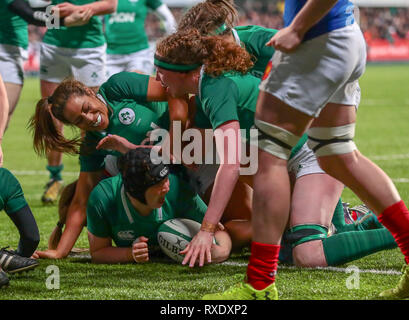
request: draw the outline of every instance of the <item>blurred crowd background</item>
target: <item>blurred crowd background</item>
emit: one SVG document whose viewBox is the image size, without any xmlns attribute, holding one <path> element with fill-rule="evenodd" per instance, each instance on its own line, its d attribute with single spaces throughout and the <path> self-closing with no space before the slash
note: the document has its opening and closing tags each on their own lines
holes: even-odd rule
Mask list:
<svg viewBox="0 0 409 320">
<path fill-rule="evenodd" d="M 409 8 L 367 8 L 359 7 L 359 13 L 360 19 L 359 23 L 366 39 L 368 46 L 381 44 L 384 52 L 391 49 L 386 47 L 389 43 L 392 47 L 396 43 L 404 46 L 403 49 L 407 49 L 409 56 Z M 281 29 L 283 25 L 284 0 L 236 0 L 240 15 L 238 25 L 260 25 L 268 28 Z M 30 45 L 28 55 L 29 59 L 26 64 L 26 69 L 28 73 L 35 73 L 37 68 L 39 44 L 46 29 L 29 25 L 29 33 Z M 163 26 L 158 18 L 151 12 L 146 19 L 146 30 L 150 41 L 153 43 L 165 34 Z M 187 9 L 186 7 L 169 7 L 178 21 Z"/>
</svg>

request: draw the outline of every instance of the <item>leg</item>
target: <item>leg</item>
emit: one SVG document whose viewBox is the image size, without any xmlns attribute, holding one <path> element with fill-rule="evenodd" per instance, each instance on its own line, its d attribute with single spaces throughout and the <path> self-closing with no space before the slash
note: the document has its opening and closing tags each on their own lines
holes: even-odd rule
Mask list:
<svg viewBox="0 0 409 320">
<path fill-rule="evenodd" d="M 21 92 L 23 86 L 19 84 L 5 82 L 5 86 L 9 103 L 9 108 L 10 106 L 9 113 L 6 128 L 6 130 L 8 126 L 12 115 L 17 105 Z"/>
<path fill-rule="evenodd" d="M 400 200 L 400 196 L 390 178 L 377 166 L 357 150 L 343 154 L 320 156 L 317 154 L 320 165 L 325 171 L 348 186 L 373 211 L 378 215 L 386 208 Z M 324 108 L 319 117 L 313 123 L 310 127 L 323 127 L 325 128 L 342 126 L 348 124 L 354 123 L 356 112 L 353 106 L 340 105 L 330 103 Z"/>
<path fill-rule="evenodd" d="M 320 225 L 328 229 L 330 225 L 333 213 L 343 189 L 343 184 L 326 174 L 311 174 L 303 176 L 296 180 L 292 196 L 291 205 L 290 227 L 305 225 Z M 327 265 L 323 249 L 322 240 L 314 240 L 297 245 L 293 250 L 293 260 L 296 266 L 306 267 L 325 266 Z"/>
<path fill-rule="evenodd" d="M 287 160 L 290 155 L 291 148 L 296 144 L 310 122 L 312 118 L 290 107 L 276 97 L 260 90 L 255 118 L 275 126 L 274 130 L 279 130 L 280 134 L 272 137 L 284 141 L 292 147 L 285 151 L 284 149 L 272 150 L 277 148 L 276 143 L 259 140 L 259 161 L 258 170 L 254 177 L 253 214 L 252 218 L 253 240 L 250 259 L 247 271 L 248 282 L 256 289 L 262 289 L 275 281 L 274 275 L 276 271 L 281 238 L 289 220 L 290 204 L 290 181 L 287 169 Z"/>
<path fill-rule="evenodd" d="M 47 154 L 47 162 L 48 160 L 47 170 L 50 171 L 50 181 L 46 184 L 46 189 L 42 197 L 43 203 L 47 203 L 54 202 L 57 198 L 60 191 L 63 185 L 62 181 L 61 172 L 63 168 L 62 160 L 63 154 L 59 152 L 53 151 L 49 151 Z M 43 98 L 52 95 L 55 90 L 59 84 L 58 83 L 50 82 L 45 80 L 41 80 L 40 83 L 41 90 L 41 94 Z M 54 119 L 58 130 L 63 131 L 63 125 L 59 120 Z"/>
<path fill-rule="evenodd" d="M 381 169 L 364 156 L 356 149 L 351 151 L 338 153 L 333 151 L 334 149 L 324 147 L 316 151 L 321 167 L 328 173 L 341 181 L 355 192 L 362 201 L 377 215 L 379 220 L 391 233 L 405 257 L 406 264 L 401 281 L 397 288 L 381 293 L 382 296 L 400 298 L 409 297 L 409 211 L 401 199 L 399 194 L 391 180 Z M 311 133 L 314 135 L 322 129 L 315 129 L 341 126 L 355 122 L 355 109 L 350 106 L 332 104 L 328 104 L 321 115 L 313 124 Z"/>
<path fill-rule="evenodd" d="M 218 244 L 219 245 L 213 245 L 211 251 L 212 263 L 219 263 L 224 261 L 227 260 L 230 254 L 232 247 L 232 243 L 228 233 L 224 231 L 217 231 L 215 234 L 215 238 Z"/>
</svg>

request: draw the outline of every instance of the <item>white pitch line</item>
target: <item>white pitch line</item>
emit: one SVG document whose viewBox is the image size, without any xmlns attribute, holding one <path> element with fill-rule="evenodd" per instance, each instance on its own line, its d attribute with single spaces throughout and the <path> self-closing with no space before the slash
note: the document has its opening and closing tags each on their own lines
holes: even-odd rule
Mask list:
<svg viewBox="0 0 409 320">
<path fill-rule="evenodd" d="M 316 270 L 331 271 L 344 273 L 348 273 L 349 270 L 347 268 L 331 267 L 332 266 L 327 267 L 305 268 L 300 268 L 293 266 L 280 266 L 279 264 L 278 269 L 289 270 L 297 269 L 304 270 L 304 269 L 309 270 Z M 386 275 L 401 275 L 402 273 L 398 271 L 394 270 L 387 270 L 365 269 L 358 269 L 360 274 L 361 273 L 379 274 Z M 247 266 L 247 263 L 244 263 L 228 261 L 221 264 L 223 265 L 227 265 L 243 267 Z"/>
<path fill-rule="evenodd" d="M 37 176 L 49 175 L 50 174 L 48 171 L 44 170 L 11 170 L 12 173 L 16 175 L 20 175 Z M 79 174 L 79 172 L 75 172 L 63 171 L 63 173 L 61 174 L 68 176 L 78 176 Z"/>
<path fill-rule="evenodd" d="M 405 159 L 409 159 L 409 153 L 407 154 L 399 154 L 385 155 L 381 155 L 367 156 L 372 160 L 382 161 L 396 160 Z"/>
</svg>

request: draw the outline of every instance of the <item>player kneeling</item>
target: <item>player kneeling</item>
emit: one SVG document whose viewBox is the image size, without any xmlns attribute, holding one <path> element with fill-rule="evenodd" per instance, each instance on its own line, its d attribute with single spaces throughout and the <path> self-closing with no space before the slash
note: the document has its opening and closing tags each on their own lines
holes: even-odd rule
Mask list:
<svg viewBox="0 0 409 320">
<path fill-rule="evenodd" d="M 94 188 L 88 201 L 87 210 L 87 224 L 91 255 L 93 263 L 108 263 L 143 262 L 149 261 L 149 248 L 153 245 L 157 245 L 157 235 L 159 227 L 166 221 L 176 218 L 185 218 L 201 223 L 207 208 L 199 196 L 191 191 L 188 184 L 175 174 L 171 173 L 168 166 L 160 162 L 152 161 L 151 154 L 151 148 L 138 148 L 130 151 L 121 158 L 119 165 L 121 173 L 114 177 L 103 180 Z M 211 261 L 218 263 L 227 259 L 231 250 L 231 241 L 226 231 L 218 230 L 214 235 L 217 244 L 213 244 L 211 252 Z M 111 246 L 113 241 L 117 247 Z"/>
</svg>

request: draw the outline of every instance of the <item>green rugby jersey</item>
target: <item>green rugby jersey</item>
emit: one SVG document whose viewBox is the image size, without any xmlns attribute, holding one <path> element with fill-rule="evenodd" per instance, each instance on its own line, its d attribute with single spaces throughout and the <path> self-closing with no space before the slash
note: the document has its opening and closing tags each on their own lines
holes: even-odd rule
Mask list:
<svg viewBox="0 0 409 320">
<path fill-rule="evenodd" d="M 26 201 L 20 184 L 13 174 L 8 170 L 4 168 L 0 168 L 0 211 L 4 209 L 7 214 L 11 214 L 19 210 L 28 205 Z"/>
<path fill-rule="evenodd" d="M 118 247 L 130 247 L 135 239 L 141 236 L 145 236 L 149 239 L 148 244 L 153 245 L 157 245 L 157 232 L 160 225 L 166 221 L 175 218 L 187 218 L 201 223 L 206 211 L 207 207 L 200 197 L 196 194 L 192 192 L 187 183 L 175 175 L 169 174 L 170 190 L 165 198 L 165 202 L 161 208 L 155 209 L 147 216 L 140 215 L 132 205 L 124 190 L 122 179 L 121 175 L 106 179 L 100 182 L 93 190 L 88 201 L 87 208 L 87 227 L 89 232 L 98 237 L 105 238 L 111 238 Z"/>
<path fill-rule="evenodd" d="M 205 74 L 202 68 L 201 77 L 199 83 L 199 95 L 196 95 L 196 103 L 195 126 L 202 128 L 211 128 L 214 130 L 224 123 L 234 120 L 239 121 L 241 129 L 245 129 L 245 138 L 248 142 L 250 138 L 249 130 L 254 124 L 254 117 L 259 91 L 258 86 L 261 80 L 250 74 L 226 73 L 218 77 L 212 77 Z M 298 152 L 307 139 L 307 135 L 305 133 L 297 144 L 292 150 L 291 157 Z"/>
<path fill-rule="evenodd" d="M 105 39 L 103 33 L 101 17 L 97 16 L 93 16 L 87 24 L 82 26 L 70 27 L 61 26 L 58 28 L 48 29 L 43 38 L 44 43 L 63 48 L 71 48 L 75 49 L 82 48 L 93 48 L 101 46 L 105 44 Z M 75 5 L 84 5 L 97 1 L 95 0 L 52 0 L 52 4 L 55 5 L 65 2 L 71 3 Z"/>
<path fill-rule="evenodd" d="M 0 0 L 0 19 L 1 23 L 0 34 L 0 44 L 4 44 L 11 45 L 28 49 L 28 25 L 26 21 L 16 14 L 12 12 L 8 9 L 8 5 L 14 0 Z"/>
<path fill-rule="evenodd" d="M 107 54 L 127 54 L 139 51 L 149 47 L 148 40 L 145 30 L 145 20 L 149 9 L 156 10 L 163 3 L 159 0 L 118 0 L 117 12 L 105 16 L 105 36 L 107 44 Z"/>
<path fill-rule="evenodd" d="M 158 128 L 169 129 L 169 115 L 167 102 L 147 102 L 147 95 L 149 76 L 130 72 L 121 72 L 110 77 L 108 81 L 101 85 L 98 94 L 99 98 L 107 105 L 109 117 L 109 125 L 105 131 L 88 131 L 82 144 L 81 148 L 80 163 L 81 171 L 89 172 L 103 169 L 105 156 L 109 154 L 118 155 L 117 153 L 106 150 L 96 150 L 95 147 L 102 138 L 109 134 L 114 134 L 125 138 L 133 144 L 139 144 L 146 138 L 148 132 Z"/>
<path fill-rule="evenodd" d="M 250 72 L 255 76 L 259 78 L 263 76 L 265 69 L 268 63 L 275 51 L 274 47 L 270 47 L 265 45 L 278 31 L 278 30 L 266 28 L 260 26 L 252 25 L 247 26 L 241 26 L 235 27 L 232 31 L 237 43 L 240 45 L 244 46 L 247 51 L 253 56 L 254 60 L 254 65 Z"/>
</svg>

